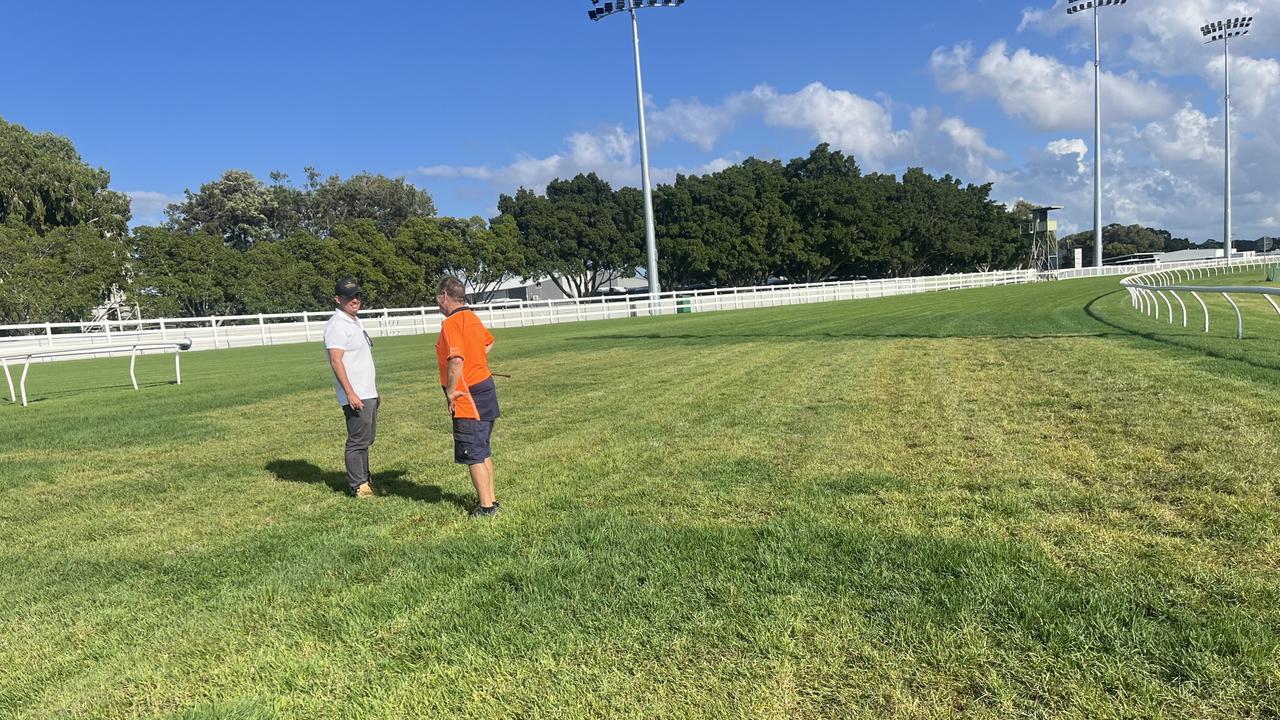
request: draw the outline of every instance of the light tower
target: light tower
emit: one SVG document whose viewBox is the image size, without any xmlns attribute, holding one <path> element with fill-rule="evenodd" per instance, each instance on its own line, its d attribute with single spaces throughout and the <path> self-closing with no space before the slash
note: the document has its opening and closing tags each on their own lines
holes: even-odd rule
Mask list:
<svg viewBox="0 0 1280 720">
<path fill-rule="evenodd" d="M 657 295 L 661 292 L 658 271 L 657 254 L 646 130 L 638 28 L 637 11 L 644 8 L 679 7 L 685 0 L 615 0 L 601 3 L 601 0 L 591 0 L 596 7 L 588 12 L 589 20 L 596 21 L 617 13 L 629 12 L 632 23 L 642 172 L 642 186 L 645 222 L 647 265 L 651 312 L 656 308 Z"/>
<path fill-rule="evenodd" d="M 1069 15 L 1092 9 L 1094 22 L 1094 46 L 1095 52 L 1094 75 L 1094 234 L 1095 266 L 1102 267 L 1102 231 L 1101 208 L 1101 134 L 1100 91 L 1099 87 L 1100 71 L 1099 24 L 1098 11 L 1100 7 L 1125 4 L 1128 0 L 1087 0 L 1069 4 L 1066 11 Z"/>
<path fill-rule="evenodd" d="M 1224 255 L 1227 263 L 1230 264 L 1233 252 L 1231 205 L 1231 167 L 1230 108 L 1229 40 L 1248 34 L 1253 18 L 1249 16 L 1209 22 L 1201 28 L 1202 36 L 1206 38 L 1205 45 L 1219 40 L 1223 41 L 1224 59 L 1224 239 Z"/>
</svg>

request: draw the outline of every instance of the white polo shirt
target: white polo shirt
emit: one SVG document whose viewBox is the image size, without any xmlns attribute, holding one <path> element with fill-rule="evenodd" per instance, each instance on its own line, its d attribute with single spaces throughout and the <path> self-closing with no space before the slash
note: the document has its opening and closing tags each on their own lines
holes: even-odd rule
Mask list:
<svg viewBox="0 0 1280 720">
<path fill-rule="evenodd" d="M 351 387 L 362 401 L 378 397 L 375 384 L 376 373 L 371 350 L 371 343 L 360 322 L 337 309 L 325 326 L 324 341 L 326 352 L 330 349 L 339 349 L 345 351 L 342 359 Z M 338 404 L 343 405 L 349 404 L 347 395 L 334 373 L 334 381 Z"/>
</svg>

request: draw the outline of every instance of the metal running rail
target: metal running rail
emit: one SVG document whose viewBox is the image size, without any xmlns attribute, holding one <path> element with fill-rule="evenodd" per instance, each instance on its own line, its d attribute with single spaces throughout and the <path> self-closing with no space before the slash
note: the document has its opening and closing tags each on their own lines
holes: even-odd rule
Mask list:
<svg viewBox="0 0 1280 720">
<path fill-rule="evenodd" d="M 9 367 L 9 360 L 23 358 L 23 369 L 19 384 L 22 406 L 26 407 L 28 403 L 25 385 L 32 360 L 36 358 L 75 355 L 88 355 L 106 352 L 130 351 L 130 377 L 134 391 L 139 389 L 135 371 L 138 352 L 148 350 L 163 350 L 174 349 L 176 383 L 181 385 L 180 353 L 191 349 L 193 342 L 189 337 L 179 342 L 143 342 L 104 346 L 97 346 L 26 352 L 0 356 L 0 365 L 3 369 L 12 403 L 18 401 Z"/>
<path fill-rule="evenodd" d="M 1184 284 L 1188 281 L 1232 272 L 1241 268 L 1273 265 L 1277 264 L 1276 258 L 1233 261 L 1229 266 L 1196 267 L 1153 271 L 1125 278 L 1120 284 L 1130 293 L 1132 308 L 1160 320 L 1161 300 L 1164 304 L 1169 324 L 1175 324 L 1176 314 L 1171 296 L 1181 308 L 1183 328 L 1188 326 L 1188 313 L 1186 305 L 1179 292 L 1189 293 L 1199 303 L 1204 315 L 1204 332 L 1208 334 L 1210 326 L 1209 310 L 1200 293 L 1216 293 L 1222 295 L 1235 311 L 1237 322 L 1237 339 L 1243 339 L 1243 319 L 1238 305 L 1230 294 L 1244 294 L 1261 295 L 1280 315 L 1280 305 L 1272 298 L 1280 295 L 1280 288 L 1252 286 L 1222 286 L 1207 284 Z"/>
</svg>

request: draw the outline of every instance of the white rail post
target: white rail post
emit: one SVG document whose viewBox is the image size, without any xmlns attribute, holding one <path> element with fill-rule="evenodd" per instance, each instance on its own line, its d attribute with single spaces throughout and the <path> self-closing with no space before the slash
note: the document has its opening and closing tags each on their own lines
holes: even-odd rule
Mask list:
<svg viewBox="0 0 1280 720">
<path fill-rule="evenodd" d="M 1188 315 L 1185 303 L 1181 298 L 1176 291 L 1171 290 L 1170 292 L 1176 300 L 1177 299 L 1181 307 L 1183 314 L 1183 322 L 1182 324 L 1185 329 L 1188 325 Z"/>
<path fill-rule="evenodd" d="M 309 312 L 305 311 L 302 314 L 303 319 L 304 331 L 304 336 L 306 341 L 309 342 L 311 341 L 311 334 L 309 322 Z"/>
<path fill-rule="evenodd" d="M 138 352 L 136 344 L 131 349 L 130 375 L 132 384 L 134 391 L 138 390 L 138 385 L 135 372 L 136 357 Z"/>
<path fill-rule="evenodd" d="M 159 326 L 161 334 L 162 340 L 167 340 L 166 324 L 166 320 L 162 317 L 159 321 Z"/>
<path fill-rule="evenodd" d="M 1243 337 L 1242 317 L 1238 306 L 1228 293 L 1224 292 L 1222 294 L 1232 306 L 1236 313 L 1238 322 L 1237 329 L 1237 339 L 1242 341 Z"/>
<path fill-rule="evenodd" d="M 1197 292 L 1193 291 L 1191 293 L 1199 303 L 1204 313 L 1204 332 L 1209 333 L 1210 324 L 1209 313 L 1206 305 L 1203 300 Z"/>
<path fill-rule="evenodd" d="M 6 358 L 0 358 L 0 366 L 3 366 L 3 369 L 7 383 L 10 397 L 12 403 L 17 403 L 17 398 Z"/>
<path fill-rule="evenodd" d="M 210 319 L 211 330 L 212 330 L 213 341 L 212 345 L 213 349 L 217 349 L 218 345 L 217 320 L 215 316 L 211 316 Z M 229 348 L 229 342 L 228 345 Z"/>
<path fill-rule="evenodd" d="M 1169 324 L 1174 324 L 1174 315 L 1172 305 L 1168 298 L 1163 291 L 1157 291 L 1159 295 L 1165 302 L 1168 308 L 1168 320 Z"/>
<path fill-rule="evenodd" d="M 268 346 L 267 339 L 265 328 L 265 322 L 263 314 L 259 314 L 258 317 L 260 329 L 260 338 L 262 346 Z"/>
<path fill-rule="evenodd" d="M 23 408 L 28 405 L 28 400 L 25 388 L 25 383 L 27 378 L 32 357 L 31 355 L 27 355 L 25 359 L 23 371 L 20 380 L 20 391 Z"/>
<path fill-rule="evenodd" d="M 175 370 L 176 384 L 181 385 L 182 383 L 180 362 L 181 350 L 175 350 Z"/>
<path fill-rule="evenodd" d="M 52 330 L 51 323 L 46 323 L 45 326 L 47 343 L 48 347 L 53 348 L 53 335 Z"/>
</svg>

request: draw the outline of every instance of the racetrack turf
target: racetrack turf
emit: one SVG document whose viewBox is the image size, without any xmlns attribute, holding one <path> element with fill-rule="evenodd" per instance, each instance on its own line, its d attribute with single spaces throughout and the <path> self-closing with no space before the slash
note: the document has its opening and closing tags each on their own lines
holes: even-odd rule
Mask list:
<svg viewBox="0 0 1280 720">
<path fill-rule="evenodd" d="M 1155 321 L 1132 311 L 1115 277 L 873 300 L 497 331 L 493 361 L 504 411 L 494 436 L 501 516 L 487 522 L 466 519 L 473 492 L 453 457 L 430 337 L 374 339 L 383 404 L 371 465 L 386 496 L 358 502 L 342 494 L 342 423 L 319 344 L 186 354 L 182 386 L 171 385 L 171 357 L 140 360 L 141 391 L 127 388 L 127 359 L 44 364 L 32 369 L 30 407 L 0 406 L 0 716 L 17 718 L 862 717 L 1264 718 L 1280 716 L 1280 573 L 1277 568 L 1280 521 L 1280 318 L 1258 298 L 1245 299 L 1247 339 L 1237 343 L 1228 305 L 1213 297 L 1213 333 Z"/>
</svg>

